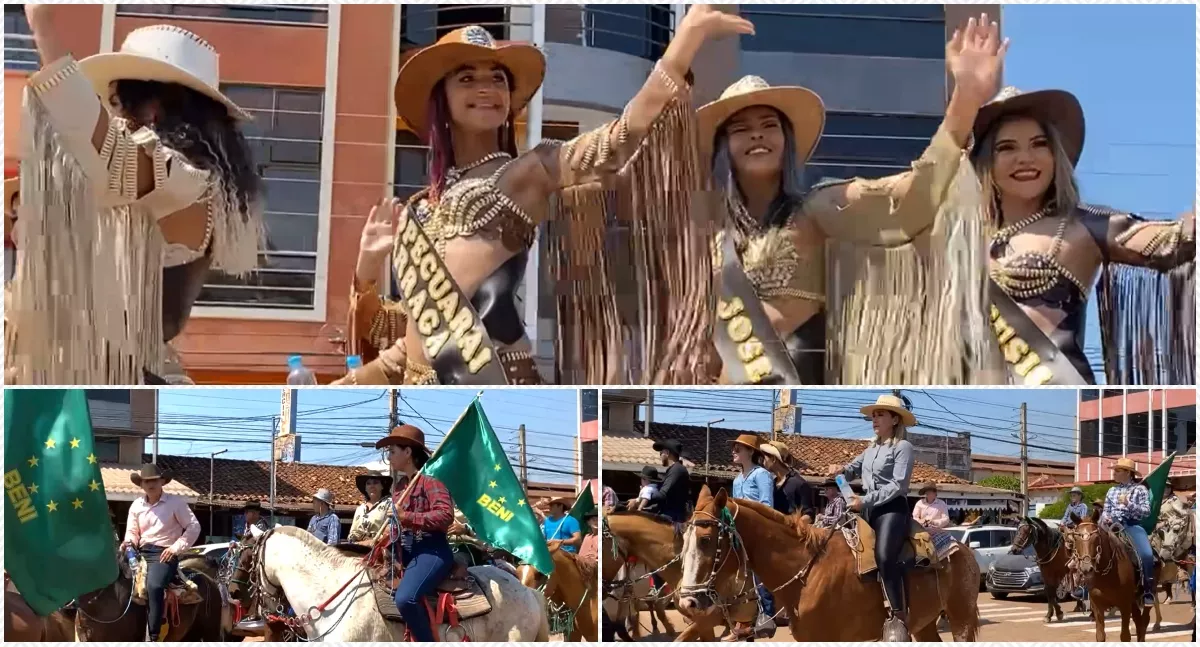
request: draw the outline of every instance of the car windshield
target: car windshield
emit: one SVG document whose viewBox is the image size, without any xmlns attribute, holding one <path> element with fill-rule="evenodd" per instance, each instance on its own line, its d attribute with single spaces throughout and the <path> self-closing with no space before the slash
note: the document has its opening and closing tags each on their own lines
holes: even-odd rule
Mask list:
<svg viewBox="0 0 1200 647">
<path fill-rule="evenodd" d="M 960 542 L 963 541 L 965 531 L 960 529 L 949 529 L 945 531 L 952 536 L 955 540 Z"/>
</svg>

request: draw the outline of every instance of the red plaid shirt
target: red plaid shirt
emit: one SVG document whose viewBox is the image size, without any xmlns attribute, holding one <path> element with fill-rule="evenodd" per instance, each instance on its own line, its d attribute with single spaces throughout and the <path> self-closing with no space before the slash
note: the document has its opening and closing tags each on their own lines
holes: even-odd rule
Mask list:
<svg viewBox="0 0 1200 647">
<path fill-rule="evenodd" d="M 408 495 L 407 499 L 397 509 L 401 516 L 401 524 L 406 528 L 426 532 L 447 532 L 454 519 L 453 502 L 449 492 L 443 483 L 428 476 L 422 476 Z M 409 483 L 408 477 L 402 477 L 396 481 L 393 490 L 393 501 L 397 501 Z"/>
</svg>

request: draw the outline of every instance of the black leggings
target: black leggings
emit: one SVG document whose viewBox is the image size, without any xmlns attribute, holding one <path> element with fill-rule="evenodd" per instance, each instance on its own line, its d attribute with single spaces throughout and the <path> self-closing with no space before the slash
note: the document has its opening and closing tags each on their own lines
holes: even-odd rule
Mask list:
<svg viewBox="0 0 1200 647">
<path fill-rule="evenodd" d="M 178 570 L 178 561 L 177 557 L 165 563 L 158 561 L 163 549 L 156 546 L 142 548 L 141 554 L 145 557 L 147 568 L 146 579 L 147 599 L 147 622 L 150 638 L 157 641 L 164 617 L 164 612 L 166 589 Z"/>
<path fill-rule="evenodd" d="M 871 510 L 866 520 L 876 532 L 875 555 L 885 593 L 894 613 L 905 613 L 907 609 L 907 602 L 905 582 L 905 566 L 901 562 L 901 553 L 908 534 L 911 517 L 904 497 L 898 497 Z"/>
</svg>

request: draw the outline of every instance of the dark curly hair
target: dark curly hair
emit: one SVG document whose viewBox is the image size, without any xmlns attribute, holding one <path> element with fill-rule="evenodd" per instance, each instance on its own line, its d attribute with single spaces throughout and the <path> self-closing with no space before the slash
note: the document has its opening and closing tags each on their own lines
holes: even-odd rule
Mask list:
<svg viewBox="0 0 1200 647">
<path fill-rule="evenodd" d="M 155 122 L 147 125 L 158 135 L 164 145 L 182 154 L 199 168 L 213 173 L 227 203 L 245 217 L 263 198 L 264 188 L 247 142 L 236 120 L 225 105 L 205 95 L 179 84 L 134 80 L 117 80 L 112 102 L 128 115 L 135 115 L 155 100 L 161 109 Z"/>
</svg>

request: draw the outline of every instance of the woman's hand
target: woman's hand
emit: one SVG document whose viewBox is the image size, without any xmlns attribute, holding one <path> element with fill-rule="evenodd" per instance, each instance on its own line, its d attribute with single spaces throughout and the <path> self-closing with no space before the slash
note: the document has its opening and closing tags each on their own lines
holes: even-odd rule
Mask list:
<svg viewBox="0 0 1200 647">
<path fill-rule="evenodd" d="M 946 47 L 946 66 L 955 81 L 955 89 L 980 107 L 998 93 L 1004 58 L 1009 45 L 1008 39 L 1000 40 L 998 23 L 991 21 L 985 13 L 978 18 L 971 18 L 965 28 L 957 30 Z"/>
<path fill-rule="evenodd" d="M 739 15 L 722 11 L 706 4 L 695 4 L 690 7 L 680 24 L 679 31 L 695 30 L 706 39 L 718 38 L 726 36 L 748 34 L 752 36 L 755 32 L 754 25 L 748 20 Z"/>
<path fill-rule="evenodd" d="M 400 200 L 394 198 L 385 200 L 371 209 L 361 234 L 359 255 L 356 264 L 355 277 L 357 281 L 365 282 L 378 280 L 382 272 L 384 264 L 393 248 L 395 237 L 395 229 L 400 217 L 401 211 L 404 207 Z"/>
<path fill-rule="evenodd" d="M 53 24 L 56 17 L 57 8 L 50 4 L 25 4 L 25 14 L 43 66 L 57 60 L 68 53 L 60 44 Z"/>
<path fill-rule="evenodd" d="M 849 509 L 855 512 L 860 512 L 863 506 L 861 498 L 857 496 L 853 496 L 848 503 Z"/>
<path fill-rule="evenodd" d="M 826 467 L 826 477 L 835 477 L 839 474 L 843 473 L 844 469 L 842 465 L 831 464 Z"/>
</svg>

